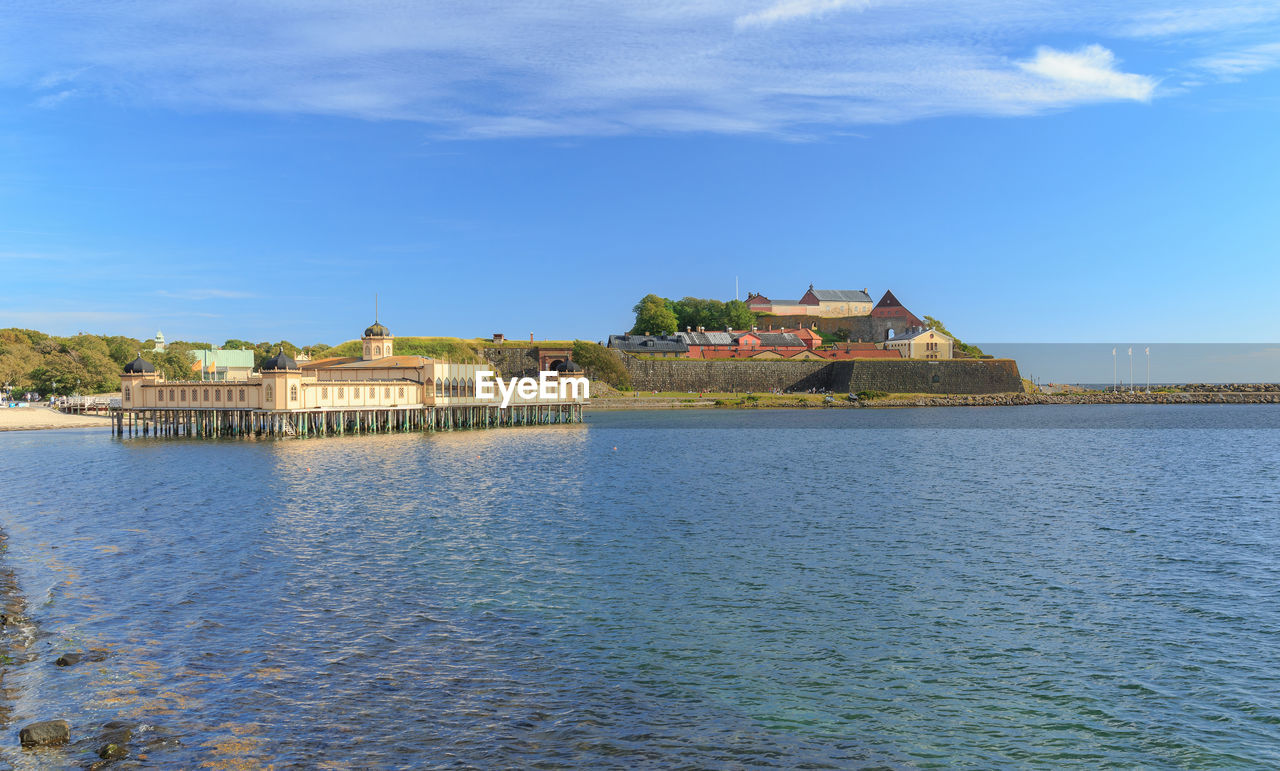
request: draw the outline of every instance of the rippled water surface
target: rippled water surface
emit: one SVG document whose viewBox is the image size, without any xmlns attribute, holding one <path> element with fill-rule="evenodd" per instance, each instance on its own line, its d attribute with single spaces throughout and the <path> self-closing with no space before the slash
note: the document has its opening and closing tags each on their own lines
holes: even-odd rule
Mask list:
<svg viewBox="0 0 1280 771">
<path fill-rule="evenodd" d="M 178 741 L 130 751 L 152 767 L 813 767 L 1275 767 L 1280 761 L 1280 408 L 1264 406 L 1117 407 L 870 411 L 621 413 L 595 415 L 583 426 L 279 441 L 114 439 L 101 430 L 1 433 L 0 522 L 36 627 L 33 662 L 5 667 L 14 731 L 1 743 L 0 762 L 23 767 L 79 767 L 95 759 L 94 732 L 111 719 L 141 722 L 136 735 L 171 735 Z M 16 726 L 53 716 L 69 719 L 77 745 L 25 755 L 16 749 Z M 104 649 L 105 661 L 56 668 L 59 652 Z"/>
</svg>

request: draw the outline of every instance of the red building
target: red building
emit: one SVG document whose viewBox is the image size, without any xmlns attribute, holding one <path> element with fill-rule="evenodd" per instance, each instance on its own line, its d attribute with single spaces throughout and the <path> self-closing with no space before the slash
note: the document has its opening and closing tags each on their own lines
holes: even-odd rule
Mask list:
<svg viewBox="0 0 1280 771">
<path fill-rule="evenodd" d="M 925 324 L 900 303 L 891 291 L 887 291 L 870 313 L 871 318 L 884 319 L 904 323 L 910 327 L 924 327 Z"/>
</svg>

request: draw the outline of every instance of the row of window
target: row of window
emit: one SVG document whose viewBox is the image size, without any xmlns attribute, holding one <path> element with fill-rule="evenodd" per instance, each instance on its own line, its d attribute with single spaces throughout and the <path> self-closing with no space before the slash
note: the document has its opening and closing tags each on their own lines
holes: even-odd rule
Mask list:
<svg viewBox="0 0 1280 771">
<path fill-rule="evenodd" d="M 436 379 L 436 395 L 475 396 L 474 381 L 461 382 L 456 379 L 446 382 Z M 170 389 L 168 392 L 168 402 L 188 402 L 187 389 Z M 223 390 L 203 388 L 203 401 L 221 402 L 223 398 Z M 297 384 L 289 386 L 289 400 L 294 403 L 300 398 Z M 200 389 L 192 388 L 190 392 L 190 401 L 200 401 Z M 166 401 L 165 389 L 157 389 L 157 401 L 162 402 Z M 265 388 L 265 400 L 270 401 L 273 396 L 272 386 L 268 385 Z M 226 402 L 233 402 L 234 389 L 226 389 Z M 370 386 L 368 390 L 368 398 L 377 398 L 377 388 Z M 344 397 L 345 387 L 336 387 L 336 397 L 340 399 Z M 359 387 L 351 387 L 352 398 L 357 398 L 361 395 Z M 397 396 L 402 400 L 405 396 L 405 387 L 397 387 Z M 391 387 L 384 387 L 383 398 L 391 398 L 392 392 Z M 239 390 L 239 402 L 246 402 L 246 389 Z M 321 387 L 321 399 L 327 399 L 329 387 Z M 131 391 L 127 386 L 124 390 L 124 400 L 131 400 Z M 445 393 L 443 389 L 449 389 L 450 393 Z"/>
<path fill-rule="evenodd" d="M 437 378 L 435 382 L 435 396 L 465 397 L 473 397 L 476 395 L 474 382 L 471 378 L 463 381 L 456 378 L 449 380 L 444 380 Z"/>
<path fill-rule="evenodd" d="M 170 388 L 168 392 L 168 402 L 184 402 L 188 400 L 187 389 L 176 389 Z M 212 392 L 212 401 L 220 403 L 223 399 L 223 389 L 214 389 L 204 388 L 203 393 L 203 401 L 210 401 Z M 157 401 L 162 402 L 166 401 L 166 393 L 164 388 L 157 389 Z M 190 392 L 190 401 L 198 401 L 200 397 L 200 390 L 193 388 Z M 233 402 L 234 389 L 226 389 L 226 402 Z M 246 389 L 242 388 L 239 391 L 239 402 L 246 402 Z M 131 399 L 129 389 L 125 389 L 125 400 Z"/>
</svg>

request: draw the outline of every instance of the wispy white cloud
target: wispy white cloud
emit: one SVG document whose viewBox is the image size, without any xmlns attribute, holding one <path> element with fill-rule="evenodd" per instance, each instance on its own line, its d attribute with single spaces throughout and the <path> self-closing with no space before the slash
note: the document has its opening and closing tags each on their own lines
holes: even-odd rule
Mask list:
<svg viewBox="0 0 1280 771">
<path fill-rule="evenodd" d="M 1196 67 L 1223 80 L 1237 80 L 1245 76 L 1262 72 L 1280 67 L 1280 43 L 1269 43 L 1247 47 L 1239 50 L 1224 52 L 1200 59 L 1195 62 Z"/>
<path fill-rule="evenodd" d="M 1280 8 L 1273 3 L 1256 3 L 1244 4 L 1231 3 L 1224 5 L 1207 4 L 1193 7 L 1169 8 L 1137 14 L 1123 31 L 1127 34 L 1136 37 L 1166 37 L 1214 32 L 1274 21 L 1280 17 Z"/>
<path fill-rule="evenodd" d="M 739 29 L 755 26 L 768 26 L 780 22 L 825 15 L 833 12 L 845 10 L 862 10 L 871 6 L 871 0 L 781 0 L 765 8 L 739 16 L 735 20 L 735 24 Z"/>
<path fill-rule="evenodd" d="M 137 0 L 103 3 L 17 1 L 0 26 L 0 84 L 30 87 L 33 101 L 48 107 L 78 99 L 104 99 L 153 106 L 420 121 L 442 137 L 551 137 L 675 132 L 752 133 L 799 137 L 846 133 L 854 126 L 944 115 L 1029 115 L 1091 102 L 1151 100 L 1161 79 L 1175 73 L 1184 81 L 1191 61 L 1203 60 L 1203 71 L 1257 72 L 1270 54 L 1242 34 L 1279 33 L 1275 5 L 1222 0 L 1044 0 L 693 0 L 678 3 L 647 0 L 480 1 L 462 4 L 271 0 L 229 5 L 208 0 L 176 0 L 158 5 Z M 1161 63 L 1155 71 L 1142 55 L 1157 45 Z"/>
<path fill-rule="evenodd" d="M 1150 77 L 1122 72 L 1117 69 L 1117 60 L 1112 52 L 1098 45 L 1091 45 L 1074 52 L 1065 52 L 1046 47 L 1039 48 L 1032 60 L 1017 63 L 1025 72 L 1043 78 L 1050 86 L 1040 93 L 1056 102 L 1119 100 L 1149 101 L 1156 87 L 1156 81 Z"/>
</svg>

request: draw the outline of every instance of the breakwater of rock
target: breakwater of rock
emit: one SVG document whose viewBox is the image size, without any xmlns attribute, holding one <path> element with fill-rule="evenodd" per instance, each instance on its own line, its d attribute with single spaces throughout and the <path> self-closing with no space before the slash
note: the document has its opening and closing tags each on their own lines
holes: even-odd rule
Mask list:
<svg viewBox="0 0 1280 771">
<path fill-rule="evenodd" d="M 1263 391 L 1257 390 L 1138 393 L 1106 393 L 1094 392 L 1059 394 L 1014 393 L 1002 394 L 950 395 L 943 396 L 925 395 L 879 399 L 848 403 L 848 406 L 872 407 L 985 406 L 1123 404 L 1280 404 L 1280 389 Z"/>
</svg>

